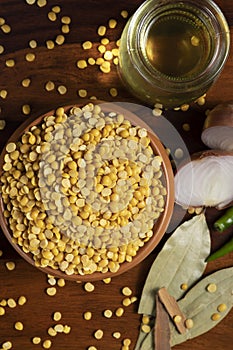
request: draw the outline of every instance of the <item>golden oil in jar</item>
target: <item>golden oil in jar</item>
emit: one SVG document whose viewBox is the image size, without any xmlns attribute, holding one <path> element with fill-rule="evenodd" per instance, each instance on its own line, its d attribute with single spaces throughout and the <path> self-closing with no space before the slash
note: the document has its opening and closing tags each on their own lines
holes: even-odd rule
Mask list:
<svg viewBox="0 0 233 350">
<path fill-rule="evenodd" d="M 119 67 L 120 75 L 128 88 L 137 98 L 150 103 L 160 102 L 166 107 L 175 107 L 185 103 L 189 103 L 205 93 L 220 74 L 228 55 L 230 42 L 229 29 L 226 20 L 218 6 L 212 0 L 203 0 L 200 4 L 193 0 L 180 1 L 170 0 L 149 0 L 142 4 L 126 25 L 121 38 L 119 58 Z"/>
</svg>

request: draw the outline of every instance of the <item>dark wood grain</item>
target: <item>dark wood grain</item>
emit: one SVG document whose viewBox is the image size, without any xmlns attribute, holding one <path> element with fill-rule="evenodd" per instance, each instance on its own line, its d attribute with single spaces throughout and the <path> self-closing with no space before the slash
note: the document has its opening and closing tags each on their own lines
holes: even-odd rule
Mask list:
<svg viewBox="0 0 233 350">
<path fill-rule="evenodd" d="M 40 8 L 36 5 L 27 5 L 25 1 L 17 0 L 0 0 L 0 14 L 12 28 L 11 34 L 5 34 L 0 31 L 0 44 L 6 49 L 0 56 L 1 75 L 0 80 L 0 90 L 6 89 L 8 94 L 6 99 L 0 98 L 0 119 L 5 119 L 7 123 L 5 130 L 0 132 L 0 143 L 1 149 L 14 129 L 28 117 L 21 113 L 22 104 L 31 105 L 31 115 L 37 116 L 59 105 L 65 105 L 82 102 L 77 93 L 78 89 L 86 88 L 89 97 L 94 95 L 103 100 L 112 101 L 109 90 L 113 86 L 117 88 L 119 93 L 115 100 L 138 102 L 123 88 L 114 65 L 110 74 L 103 74 L 97 66 L 90 66 L 84 70 L 79 70 L 76 66 L 76 61 L 81 58 L 101 56 L 97 49 L 99 41 L 96 28 L 101 24 L 106 25 L 111 17 L 119 20 L 116 29 L 108 29 L 106 36 L 110 39 L 109 48 L 113 48 L 126 22 L 120 15 L 121 9 L 127 9 L 130 15 L 143 1 L 81 0 L 52 0 L 44 7 Z M 100 350 L 120 350 L 124 338 L 129 337 L 132 341 L 131 350 L 136 342 L 140 321 L 137 311 L 137 302 L 125 309 L 124 315 L 120 318 L 114 316 L 110 319 L 103 318 L 102 311 L 108 308 L 114 311 L 122 303 L 121 287 L 130 286 L 134 293 L 139 299 L 142 288 L 151 264 L 169 235 L 166 235 L 154 252 L 142 263 L 123 275 L 113 278 L 111 284 L 107 285 L 100 281 L 95 283 L 95 291 L 91 293 L 84 292 L 83 285 L 68 281 L 64 288 L 57 287 L 57 295 L 50 298 L 45 291 L 48 286 L 46 275 L 31 266 L 19 257 L 1 233 L 0 238 L 0 248 L 3 252 L 0 262 L 0 299 L 12 297 L 16 299 L 21 295 L 25 295 L 29 301 L 23 306 L 18 306 L 14 309 L 6 308 L 6 314 L 0 317 L 0 345 L 7 340 L 12 341 L 14 350 L 30 350 L 37 347 L 30 342 L 32 337 L 39 336 L 43 339 L 51 339 L 47 333 L 47 328 L 55 323 L 51 317 L 54 311 L 61 311 L 63 316 L 60 322 L 71 326 L 70 335 L 60 334 L 52 339 L 53 344 L 52 348 L 56 350 L 84 350 L 93 344 Z M 191 153 L 205 148 L 200 139 L 200 135 L 205 117 L 204 110 L 218 103 L 232 99 L 233 82 L 232 78 L 233 64 L 232 47 L 229 58 L 221 76 L 207 94 L 207 104 L 202 107 L 194 106 L 187 112 L 166 111 L 165 116 L 176 128 Z M 209 332 L 174 348 L 178 350 L 188 349 L 193 350 L 232 349 L 233 333 L 233 315 L 232 310 L 225 319 Z M 60 32 L 60 18 L 65 15 L 71 16 L 70 33 L 66 35 L 66 42 L 61 46 L 57 46 L 52 50 L 48 50 L 45 45 L 46 40 L 55 39 Z M 206 274 L 232 265 L 233 253 L 208 264 Z M 233 40 L 233 2 L 229 0 L 215 0 L 221 7 L 231 27 L 231 36 Z M 216 249 L 233 234 L 230 228 L 225 234 L 212 233 L 212 250 Z M 54 81 L 56 86 L 65 85 L 68 89 L 66 95 L 61 95 L 55 90 L 48 93 L 44 87 L 48 80 Z M 62 10 L 55 22 L 48 21 L 47 14 L 53 5 L 60 5 Z M 212 208 L 206 212 L 209 228 L 220 214 Z M 84 40 L 91 40 L 94 44 L 92 49 L 87 52 L 82 49 L 81 45 Z M 94 339 L 93 332 L 100 328 L 104 330 L 104 338 L 98 341 Z M 36 60 L 30 63 L 24 60 L 27 52 L 35 52 Z M 12 57 L 16 63 L 15 68 L 6 68 L 5 60 Z M 14 329 L 14 322 L 19 321 L 24 322 L 24 330 L 20 332 Z M 9 272 L 4 264 L 8 261 L 15 261 L 16 269 Z M 83 312 L 91 310 L 94 318 L 90 321 L 83 320 Z M 27 88 L 21 87 L 21 80 L 31 77 L 31 85 Z M 38 41 L 37 49 L 29 49 L 28 42 L 33 39 Z M 180 214 L 184 214 L 180 208 L 176 207 L 173 219 L 175 223 Z M 111 336 L 114 331 L 121 331 L 122 337 L 118 341 Z M 190 132 L 184 132 L 182 128 L 183 123 L 190 123 L 191 128 Z"/>
</svg>

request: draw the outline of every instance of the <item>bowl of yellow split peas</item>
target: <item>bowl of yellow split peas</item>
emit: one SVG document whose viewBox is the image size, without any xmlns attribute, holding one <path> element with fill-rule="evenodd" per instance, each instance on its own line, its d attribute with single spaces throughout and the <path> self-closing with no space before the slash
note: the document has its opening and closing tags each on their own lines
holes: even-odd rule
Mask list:
<svg viewBox="0 0 233 350">
<path fill-rule="evenodd" d="M 173 171 L 167 154 L 160 140 L 142 119 L 119 103 L 95 102 L 59 107 L 36 118 L 30 118 L 17 129 L 8 140 L 0 156 L 0 175 L 1 197 L 0 221 L 3 232 L 16 251 L 27 261 L 39 269 L 56 277 L 80 281 L 100 280 L 118 275 L 137 265 L 151 253 L 161 240 L 168 226 L 173 211 L 174 197 Z"/>
</svg>

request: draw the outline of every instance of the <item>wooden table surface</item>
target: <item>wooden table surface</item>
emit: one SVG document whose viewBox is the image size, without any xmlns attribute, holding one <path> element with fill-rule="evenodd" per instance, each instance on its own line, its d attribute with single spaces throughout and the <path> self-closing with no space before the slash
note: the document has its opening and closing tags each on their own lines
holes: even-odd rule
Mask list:
<svg viewBox="0 0 233 350">
<path fill-rule="evenodd" d="M 113 48 L 126 22 L 121 15 L 121 10 L 127 10 L 131 14 L 143 2 L 139 0 L 130 1 L 96 0 L 48 0 L 46 6 L 39 7 L 37 3 L 30 5 L 24 0 L 0 0 L 0 15 L 11 28 L 11 32 L 7 34 L 0 30 L 0 45 L 4 46 L 4 51 L 0 56 L 0 90 L 7 90 L 7 97 L 0 97 L 0 119 L 6 120 L 6 127 L 0 134 L 0 142 L 2 148 L 12 131 L 29 116 L 22 114 L 22 106 L 28 104 L 31 108 L 31 115 L 37 116 L 57 106 L 82 102 L 77 90 L 86 89 L 88 97 L 95 95 L 99 99 L 112 101 L 109 90 L 112 86 L 118 89 L 118 95 L 113 101 L 126 101 L 137 102 L 123 87 L 118 77 L 116 68 L 113 64 L 110 74 L 103 74 L 97 66 L 90 66 L 83 70 L 77 69 L 76 62 L 80 59 L 90 57 L 96 58 L 101 56 L 97 49 L 100 39 L 96 31 L 99 25 L 108 25 L 108 20 L 114 17 L 117 21 L 116 29 L 107 29 L 106 37 L 110 40 L 108 48 Z M 134 348 L 140 323 L 140 317 L 137 313 L 138 302 L 127 307 L 123 316 L 119 318 L 113 316 L 110 320 L 103 317 L 102 312 L 106 309 L 114 310 L 121 305 L 123 297 L 120 290 L 127 285 L 133 290 L 133 294 L 139 298 L 148 270 L 156 255 L 163 245 L 167 235 L 155 250 L 144 262 L 120 276 L 114 277 L 108 286 L 103 281 L 95 282 L 95 291 L 87 294 L 82 283 L 67 281 L 65 287 L 57 287 L 57 294 L 53 297 L 46 295 L 46 289 L 49 285 L 45 274 L 23 260 L 13 249 L 1 232 L 0 237 L 0 249 L 3 253 L 0 259 L 0 300 L 11 298 L 17 299 L 22 295 L 26 296 L 27 304 L 13 308 L 6 308 L 6 314 L 0 317 L 0 345 L 6 341 L 11 341 L 15 350 L 39 349 L 42 345 L 33 345 L 31 339 L 35 336 L 52 340 L 52 348 L 56 350 L 85 350 L 92 344 L 99 350 L 121 350 L 122 340 L 127 337 L 133 340 L 130 349 Z M 232 99 L 233 81 L 232 77 L 233 67 L 232 49 L 229 58 L 220 78 L 207 94 L 206 106 L 201 107 L 194 104 L 188 112 L 166 111 L 165 116 L 177 129 L 191 153 L 206 148 L 199 139 L 205 116 L 204 111 L 218 103 Z M 232 349 L 233 335 L 233 314 L 232 310 L 221 323 L 206 334 L 175 347 L 178 350 L 190 349 L 201 350 L 223 349 L 228 350 Z M 55 45 L 54 49 L 48 50 L 45 44 L 47 40 L 54 40 L 61 32 L 61 20 L 62 16 L 71 16 L 70 32 L 65 37 L 64 45 Z M 52 318 L 54 311 L 60 311 L 62 315 L 61 323 L 71 326 L 70 334 L 59 334 L 52 339 L 47 333 L 47 329 L 55 323 Z M 232 266 L 233 253 L 208 264 L 206 273 Z M 231 38 L 233 35 L 233 2 L 229 0 L 215 0 L 221 7 L 231 27 Z M 212 232 L 212 250 L 216 249 L 232 235 L 232 230 L 222 236 Z M 60 5 L 61 9 L 56 21 L 48 20 L 48 13 L 54 5 Z M 207 210 L 207 218 L 210 225 L 219 214 L 214 210 Z M 87 51 L 82 49 L 81 42 L 91 40 L 94 44 L 92 49 Z M 104 337 L 100 340 L 93 339 L 94 330 L 104 329 Z M 55 89 L 49 92 L 45 90 L 45 83 L 50 80 L 55 83 Z M 16 321 L 24 322 L 24 331 L 18 331 L 13 328 Z M 93 315 L 92 321 L 85 321 L 82 313 L 86 311 L 91 311 Z M 30 52 L 35 53 L 35 59 L 32 63 L 25 60 L 25 55 Z M 14 261 L 17 267 L 12 271 L 8 271 L 5 264 L 10 261 Z M 31 78 L 31 85 L 26 88 L 21 85 L 22 79 Z M 6 67 L 5 62 L 9 59 L 15 59 L 15 64 L 13 68 Z M 61 84 L 67 88 L 66 94 L 62 95 L 56 90 Z M 121 337 L 118 341 L 111 336 L 114 331 L 121 331 Z M 190 132 L 184 132 L 182 128 L 183 123 L 189 123 L 191 128 Z M 35 49 L 29 47 L 29 40 L 36 40 L 38 45 Z"/>
</svg>

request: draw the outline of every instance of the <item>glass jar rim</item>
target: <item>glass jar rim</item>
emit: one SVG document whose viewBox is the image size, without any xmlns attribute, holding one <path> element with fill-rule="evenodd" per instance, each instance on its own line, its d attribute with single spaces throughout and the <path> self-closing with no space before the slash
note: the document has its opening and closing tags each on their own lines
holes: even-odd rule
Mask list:
<svg viewBox="0 0 233 350">
<path fill-rule="evenodd" d="M 190 90 L 195 89 L 197 85 L 204 86 L 208 86 L 220 73 L 228 57 L 230 46 L 230 30 L 224 15 L 221 10 L 215 2 L 211 0 L 202 0 L 201 4 L 193 0 L 185 0 L 181 1 L 173 0 L 147 0 L 140 6 L 132 17 L 129 25 L 127 43 L 128 51 L 134 66 L 146 80 L 152 84 L 159 84 L 161 89 L 172 91 L 176 92 L 185 88 Z M 215 48 L 212 57 L 203 71 L 198 76 L 191 76 L 184 79 L 173 79 L 155 69 L 151 69 L 151 67 L 141 53 L 141 49 L 139 44 L 141 37 L 145 31 L 145 27 L 150 19 L 155 14 L 156 10 L 161 12 L 162 6 L 168 6 L 172 4 L 178 7 L 184 4 L 190 5 L 190 7 L 203 10 L 203 17 L 205 13 L 206 17 L 207 18 L 211 16 L 211 26 L 213 27 L 215 34 Z M 148 6 L 151 6 L 151 10 L 148 11 Z M 135 28 L 137 28 L 136 37 L 135 36 Z"/>
</svg>

